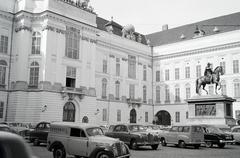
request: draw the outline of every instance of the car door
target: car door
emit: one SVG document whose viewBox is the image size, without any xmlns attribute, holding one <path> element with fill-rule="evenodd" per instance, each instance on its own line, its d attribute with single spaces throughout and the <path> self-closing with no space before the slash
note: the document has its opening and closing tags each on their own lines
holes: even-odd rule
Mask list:
<svg viewBox="0 0 240 158">
<path fill-rule="evenodd" d="M 166 135 L 167 135 L 166 140 L 167 143 L 172 143 L 176 142 L 178 131 L 178 127 L 174 126 L 175 127 L 172 127 Z"/>
<path fill-rule="evenodd" d="M 68 139 L 68 143 L 67 143 L 69 154 L 72 155 L 84 156 L 84 157 L 88 155 L 87 151 L 88 151 L 87 149 L 88 137 L 86 137 L 86 135 L 84 131 L 85 130 L 83 130 L 79 128 L 71 128 L 70 131 L 70 137 Z"/>
<path fill-rule="evenodd" d="M 122 137 L 119 139 L 128 144 L 130 144 L 130 138 L 131 140 L 130 136 L 131 137 L 129 130 L 128 132 L 128 129 L 126 125 L 122 125 L 121 127 L 121 131 L 118 133 L 120 133 L 120 137 Z"/>
</svg>

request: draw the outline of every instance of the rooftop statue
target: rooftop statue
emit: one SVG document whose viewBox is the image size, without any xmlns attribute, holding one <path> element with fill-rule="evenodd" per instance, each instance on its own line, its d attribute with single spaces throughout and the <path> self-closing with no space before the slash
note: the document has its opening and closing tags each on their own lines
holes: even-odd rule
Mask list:
<svg viewBox="0 0 240 158">
<path fill-rule="evenodd" d="M 219 87 L 218 91 L 219 90 L 221 89 L 221 85 L 219 81 L 220 81 L 220 75 L 223 75 L 223 70 L 222 66 L 217 66 L 214 70 L 213 72 L 211 66 L 211 65 L 212 64 L 208 63 L 205 69 L 204 76 L 202 76 L 198 78 L 197 77 L 196 84 L 196 93 L 200 95 L 199 90 L 201 87 L 202 85 L 202 89 L 206 91 L 207 95 L 208 93 L 208 92 L 205 88 L 206 84 L 215 84 L 215 93 L 218 94 L 217 92 L 217 88 L 219 85 Z"/>
</svg>

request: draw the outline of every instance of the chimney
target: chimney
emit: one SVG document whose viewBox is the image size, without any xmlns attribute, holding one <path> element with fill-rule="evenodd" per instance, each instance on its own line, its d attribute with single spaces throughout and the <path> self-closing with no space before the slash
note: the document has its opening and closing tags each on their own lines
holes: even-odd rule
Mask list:
<svg viewBox="0 0 240 158">
<path fill-rule="evenodd" d="M 168 30 L 168 24 L 164 24 L 163 26 L 162 24 L 162 31 Z"/>
</svg>

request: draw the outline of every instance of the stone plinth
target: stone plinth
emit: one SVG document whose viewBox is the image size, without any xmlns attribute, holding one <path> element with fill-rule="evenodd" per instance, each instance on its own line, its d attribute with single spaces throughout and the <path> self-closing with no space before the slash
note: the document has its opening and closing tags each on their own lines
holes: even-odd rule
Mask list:
<svg viewBox="0 0 240 158">
<path fill-rule="evenodd" d="M 232 98 L 224 95 L 208 95 L 206 96 L 195 96 L 187 100 L 188 104 L 188 110 L 189 115 L 188 119 L 188 123 L 193 124 L 208 124 L 222 126 L 231 126 L 235 125 L 236 122 L 233 118 L 233 114 L 232 103 L 236 100 Z"/>
</svg>

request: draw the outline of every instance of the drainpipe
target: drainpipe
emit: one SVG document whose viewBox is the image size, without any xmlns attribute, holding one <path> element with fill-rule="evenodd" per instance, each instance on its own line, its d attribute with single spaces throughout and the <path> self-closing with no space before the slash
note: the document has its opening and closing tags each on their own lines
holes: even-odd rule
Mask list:
<svg viewBox="0 0 240 158">
<path fill-rule="evenodd" d="M 11 38 L 10 42 L 11 40 L 10 47 L 10 53 L 9 64 L 8 79 L 7 94 L 6 108 L 5 113 L 5 120 L 7 123 L 8 109 L 9 103 L 10 91 L 11 71 L 12 54 L 13 50 L 13 37 L 14 29 L 15 13 L 15 9 L 17 0 L 15 0 L 13 10 L 12 12 L 13 16 L 12 22 L 11 33 Z"/>
<path fill-rule="evenodd" d="M 152 90 L 152 106 L 153 112 L 152 110 L 153 114 L 153 119 L 154 121 L 154 116 L 155 118 L 154 113 L 154 108 L 153 95 L 153 90 L 154 86 L 153 85 L 154 77 L 153 64 L 153 46 L 150 46 L 151 52 L 151 59 L 152 73 L 152 84 L 151 82 Z"/>
</svg>

